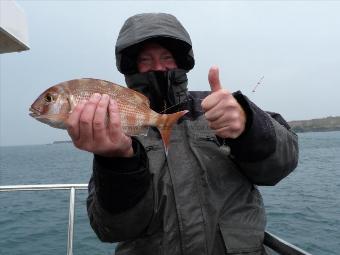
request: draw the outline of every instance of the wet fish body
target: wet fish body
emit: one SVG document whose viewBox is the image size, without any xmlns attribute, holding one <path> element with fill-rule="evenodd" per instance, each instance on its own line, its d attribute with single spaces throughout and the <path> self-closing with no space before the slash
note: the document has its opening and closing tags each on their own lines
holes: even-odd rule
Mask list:
<svg viewBox="0 0 340 255">
<path fill-rule="evenodd" d="M 76 105 L 82 100 L 87 100 L 95 93 L 106 94 L 116 101 L 120 114 L 122 128 L 124 133 L 131 136 L 140 135 L 146 135 L 149 126 L 157 127 L 161 134 L 165 147 L 167 148 L 171 131 L 173 126 L 187 111 L 182 111 L 171 114 L 160 114 L 150 109 L 150 103 L 147 97 L 140 93 L 135 91 L 108 81 L 97 79 L 85 78 L 87 79 L 77 79 L 63 82 L 49 88 L 40 95 L 30 107 L 30 116 L 38 120 L 55 128 L 66 129 L 65 122 Z"/>
</svg>

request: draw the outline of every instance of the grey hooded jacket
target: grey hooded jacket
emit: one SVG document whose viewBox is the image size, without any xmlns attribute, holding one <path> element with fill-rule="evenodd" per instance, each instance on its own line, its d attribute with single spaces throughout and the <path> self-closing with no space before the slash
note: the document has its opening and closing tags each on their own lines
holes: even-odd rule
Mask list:
<svg viewBox="0 0 340 255">
<path fill-rule="evenodd" d="M 164 152 L 163 145 L 157 130 L 150 129 L 147 136 L 132 140 L 138 158 L 128 171 L 123 170 L 119 161 L 95 156 L 93 174 L 89 184 L 88 211 L 91 225 L 99 238 L 105 242 L 119 242 L 115 254 L 143 254 L 147 255 L 158 254 L 176 255 L 259 254 L 265 254 L 263 245 L 264 231 L 266 223 L 263 202 L 256 185 L 274 185 L 291 172 L 297 166 L 298 154 L 297 136 L 289 128 L 286 122 L 277 114 L 264 112 L 240 93 L 234 94 L 239 103 L 246 109 L 248 120 L 246 132 L 237 139 L 219 139 L 208 126 L 200 107 L 200 102 L 209 92 L 192 92 L 188 94 L 192 100 L 188 106 L 192 118 L 184 118 L 175 126 L 171 136 L 168 155 Z M 130 72 L 121 68 L 122 58 L 119 54 L 127 47 L 142 41 L 143 36 L 149 38 L 160 34 L 157 29 L 144 31 L 143 18 L 136 16 L 133 23 L 130 19 L 123 27 L 117 42 L 116 54 L 118 68 L 124 73 Z M 181 25 L 169 27 L 166 14 L 164 29 L 173 29 L 173 36 L 191 44 L 189 37 L 184 33 Z M 128 201 L 133 201 L 123 209 L 115 206 L 119 201 L 119 196 L 123 196 L 131 189 L 135 190 Z M 123 33 L 136 25 L 137 33 Z M 185 67 L 188 71 L 194 65 Z"/>
</svg>

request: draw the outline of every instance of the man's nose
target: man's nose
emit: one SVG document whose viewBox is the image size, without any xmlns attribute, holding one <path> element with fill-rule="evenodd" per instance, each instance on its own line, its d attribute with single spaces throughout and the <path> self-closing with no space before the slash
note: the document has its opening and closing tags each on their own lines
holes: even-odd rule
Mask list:
<svg viewBox="0 0 340 255">
<path fill-rule="evenodd" d="M 151 67 L 153 71 L 165 71 L 166 69 L 166 67 L 164 63 L 158 59 L 155 59 L 152 64 L 152 67 Z"/>
</svg>

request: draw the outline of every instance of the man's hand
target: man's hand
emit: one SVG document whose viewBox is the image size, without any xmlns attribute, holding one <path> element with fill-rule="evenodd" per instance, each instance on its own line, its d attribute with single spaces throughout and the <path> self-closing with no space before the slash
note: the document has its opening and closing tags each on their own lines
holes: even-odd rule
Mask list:
<svg viewBox="0 0 340 255">
<path fill-rule="evenodd" d="M 238 102 L 228 90 L 222 88 L 219 78 L 219 70 L 217 66 L 210 67 L 208 78 L 210 85 L 212 93 L 203 100 L 201 104 L 202 108 L 205 112 L 205 116 L 208 121 L 210 128 L 213 129 L 216 135 L 222 138 L 231 138 L 235 139 L 241 135 L 245 129 L 246 115 L 244 111 Z"/>
<path fill-rule="evenodd" d="M 118 107 L 115 101 L 111 99 L 106 94 L 102 95 L 95 92 L 88 101 L 82 101 L 76 106 L 66 122 L 67 130 L 74 144 L 77 148 L 107 157 L 129 157 L 133 156 L 133 151 L 131 138 L 125 135 L 122 131 Z"/>
</svg>

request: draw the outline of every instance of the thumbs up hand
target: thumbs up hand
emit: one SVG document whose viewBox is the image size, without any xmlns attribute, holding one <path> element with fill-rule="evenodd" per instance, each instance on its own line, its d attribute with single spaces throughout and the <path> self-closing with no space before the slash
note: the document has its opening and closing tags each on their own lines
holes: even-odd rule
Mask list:
<svg viewBox="0 0 340 255">
<path fill-rule="evenodd" d="M 219 70 L 217 66 L 210 67 L 208 78 L 210 85 L 212 93 L 203 100 L 201 104 L 202 108 L 204 112 L 210 128 L 213 129 L 216 135 L 222 138 L 231 138 L 235 139 L 241 135 L 245 129 L 246 115 L 242 107 L 228 90 L 222 88 L 219 78 Z"/>
</svg>

